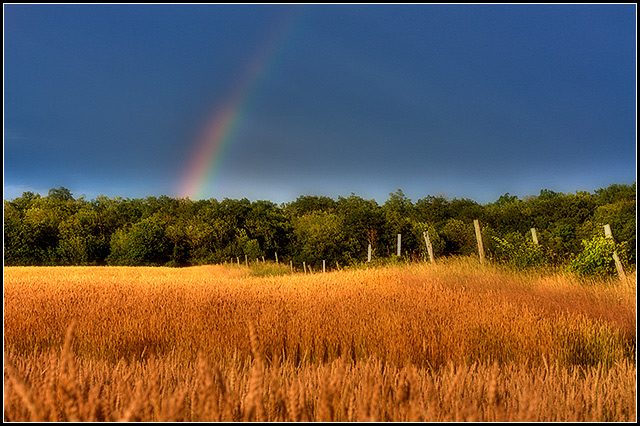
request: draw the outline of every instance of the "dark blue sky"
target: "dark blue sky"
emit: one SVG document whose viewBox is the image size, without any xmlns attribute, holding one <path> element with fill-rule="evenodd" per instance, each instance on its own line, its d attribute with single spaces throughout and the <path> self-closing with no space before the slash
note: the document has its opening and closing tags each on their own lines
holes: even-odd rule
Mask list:
<svg viewBox="0 0 640 426">
<path fill-rule="evenodd" d="M 616 183 L 632 184 L 636 177 L 636 4 L 618 5 L 38 5 L 4 5 L 4 199 L 12 199 L 29 190 L 43 194 L 61 185 L 92 200 L 99 194 L 135 198 L 153 195 L 178 196 L 204 128 L 240 87 L 248 87 L 236 112 L 236 127 L 221 156 L 204 198 L 244 198 L 286 202 L 303 195 L 348 196 L 352 193 L 382 202 L 400 187 L 413 201 L 432 194 L 490 203 L 506 192 L 523 197 L 547 188 L 558 192 L 591 191 Z"/>
</svg>

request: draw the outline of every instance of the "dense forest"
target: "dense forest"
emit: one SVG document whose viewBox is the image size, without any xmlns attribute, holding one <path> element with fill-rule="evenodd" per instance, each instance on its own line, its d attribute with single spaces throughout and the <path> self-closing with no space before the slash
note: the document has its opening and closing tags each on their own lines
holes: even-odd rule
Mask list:
<svg viewBox="0 0 640 426">
<path fill-rule="evenodd" d="M 604 237 L 603 225 L 610 224 L 618 253 L 627 265 L 635 265 L 636 233 L 636 184 L 628 185 L 615 184 L 593 192 L 560 193 L 544 189 L 537 195 L 520 199 L 507 193 L 494 202 L 483 205 L 469 199 L 449 199 L 442 196 L 429 196 L 412 202 L 401 190 L 391 193 L 384 205 L 355 195 L 334 199 L 323 196 L 301 196 L 292 202 L 279 205 L 269 201 L 176 199 L 165 196 L 140 199 L 111 198 L 100 196 L 93 200 L 77 198 L 66 188 L 51 189 L 46 197 L 26 191 L 20 197 L 4 202 L 4 265 L 143 265 L 184 266 L 250 260 L 275 260 L 276 252 L 280 262 L 319 267 L 324 259 L 329 266 L 356 264 L 367 260 L 369 243 L 376 261 L 396 258 L 397 234 L 401 234 L 402 259 L 425 260 L 427 251 L 422 232 L 428 231 L 436 257 L 475 254 L 477 249 L 473 220 L 480 220 L 486 258 L 519 266 L 568 266 Z M 532 243 L 531 228 L 536 228 L 539 244 Z"/>
</svg>

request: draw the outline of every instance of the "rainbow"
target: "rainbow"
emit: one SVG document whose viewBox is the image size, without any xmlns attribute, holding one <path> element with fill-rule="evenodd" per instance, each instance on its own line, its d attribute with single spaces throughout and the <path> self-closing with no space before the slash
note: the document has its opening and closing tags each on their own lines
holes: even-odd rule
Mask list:
<svg viewBox="0 0 640 426">
<path fill-rule="evenodd" d="M 250 62 L 244 77 L 227 100 L 216 108 L 206 123 L 187 167 L 179 191 L 179 197 L 195 199 L 205 197 L 209 191 L 209 187 L 220 172 L 225 152 L 236 134 L 245 112 L 253 96 L 257 91 L 260 81 L 265 80 L 284 50 L 284 46 L 293 33 L 301 16 L 299 8 L 294 8 L 283 20 L 254 59 Z"/>
</svg>

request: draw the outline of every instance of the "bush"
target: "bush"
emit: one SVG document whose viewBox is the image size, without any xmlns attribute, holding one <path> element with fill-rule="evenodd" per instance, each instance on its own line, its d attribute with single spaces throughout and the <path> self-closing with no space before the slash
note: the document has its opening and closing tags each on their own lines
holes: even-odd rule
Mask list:
<svg viewBox="0 0 640 426">
<path fill-rule="evenodd" d="M 628 268 L 628 251 L 626 242 L 616 243 L 612 240 L 608 238 L 600 236 L 596 236 L 589 240 L 582 240 L 583 250 L 569 265 L 569 270 L 580 275 L 586 276 L 607 277 L 614 276 L 617 272 L 613 258 L 613 253 L 616 252 L 624 268 Z"/>
<path fill-rule="evenodd" d="M 546 265 L 546 256 L 543 247 L 531 241 L 526 241 L 520 234 L 512 233 L 503 238 L 491 236 L 495 244 L 494 251 L 498 259 L 515 267 L 521 269 L 532 267 L 540 267 Z"/>
<path fill-rule="evenodd" d="M 475 233 L 473 226 L 458 219 L 449 219 L 446 223 L 440 235 L 444 243 L 444 253 L 447 255 L 470 255 L 475 254 L 477 249 Z"/>
</svg>

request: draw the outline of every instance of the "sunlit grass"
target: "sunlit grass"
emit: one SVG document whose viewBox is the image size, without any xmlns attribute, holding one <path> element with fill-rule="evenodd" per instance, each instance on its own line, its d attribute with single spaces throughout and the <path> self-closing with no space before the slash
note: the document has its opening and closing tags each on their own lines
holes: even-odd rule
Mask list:
<svg viewBox="0 0 640 426">
<path fill-rule="evenodd" d="M 393 265 L 309 274 L 291 272 L 288 264 L 265 264 L 182 268 L 88 267 L 5 267 L 5 352 L 15 366 L 5 384 L 5 415 L 24 420 L 34 416 L 50 420 L 73 414 L 82 419 L 170 419 L 363 420 L 473 420 L 635 420 L 635 272 L 626 286 L 610 281 L 583 282 L 565 274 L 519 273 L 467 258 L 429 264 Z M 76 374 L 68 379 L 81 394 L 69 393 L 69 407 L 46 408 L 50 391 L 61 397 L 61 371 Z M 156 392 L 157 405 L 132 406 L 137 393 Z M 198 385 L 217 395 L 218 403 L 196 402 Z M 359 401 L 366 395 L 379 401 L 364 408 Z M 211 382 L 202 383 L 201 368 L 209 372 Z M 416 390 L 414 396 L 402 396 L 406 385 Z M 67 334 L 70 324 L 74 324 L 72 340 Z M 92 394 L 94 386 L 100 386 L 103 393 Z M 128 375 L 130 386 L 118 382 Z M 67 352 L 60 353 L 66 340 Z"/>
</svg>

